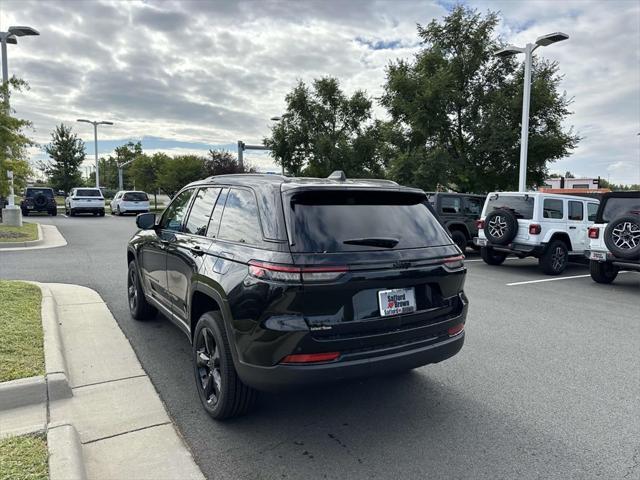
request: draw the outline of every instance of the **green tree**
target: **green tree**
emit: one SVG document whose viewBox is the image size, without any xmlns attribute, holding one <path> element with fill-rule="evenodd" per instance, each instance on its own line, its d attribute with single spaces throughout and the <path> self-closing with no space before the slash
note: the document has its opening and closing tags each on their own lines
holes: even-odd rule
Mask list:
<svg viewBox="0 0 640 480">
<path fill-rule="evenodd" d="M 172 160 L 169 156 L 160 152 L 158 152 L 150 156 L 143 154 L 139 155 L 131 165 L 129 171 L 129 175 L 138 190 L 142 190 L 148 193 L 153 193 L 155 206 L 157 209 L 157 194 L 160 188 L 160 181 L 159 183 L 160 172 L 164 170 L 164 164 Z"/>
<path fill-rule="evenodd" d="M 26 82 L 12 77 L 7 84 L 0 86 L 0 198 L 9 195 L 9 181 L 7 177 L 7 171 L 13 171 L 15 190 L 19 190 L 26 186 L 27 179 L 32 173 L 28 159 L 28 148 L 34 144 L 25 134 L 25 130 L 31 127 L 31 123 L 13 116 L 15 112 L 7 107 L 12 90 L 17 91 L 28 89 Z"/>
<path fill-rule="evenodd" d="M 253 172 L 254 170 L 245 164 L 242 169 L 235 155 L 225 150 L 217 150 L 209 149 L 208 156 L 204 160 L 204 174 L 208 176 L 228 174 L 245 173 Z"/>
<path fill-rule="evenodd" d="M 204 166 L 205 158 L 197 155 L 181 155 L 166 160 L 162 164 L 159 171 L 158 180 L 158 185 L 163 192 L 172 197 L 185 185 L 193 181 L 206 177 Z"/>
<path fill-rule="evenodd" d="M 115 149 L 116 156 L 113 164 L 115 179 L 114 188 L 119 188 L 118 171 L 118 165 L 121 165 L 127 162 L 132 162 L 123 168 L 123 186 L 125 189 L 129 189 L 133 188 L 133 180 L 130 175 L 126 175 L 127 171 L 143 153 L 142 145 L 140 141 L 135 143 L 131 141 Z"/>
<path fill-rule="evenodd" d="M 61 123 L 52 133 L 52 142 L 43 148 L 52 160 L 42 166 L 43 170 L 48 176 L 51 186 L 57 190 L 62 190 L 67 193 L 73 188 L 83 183 L 80 167 L 85 159 L 85 147 L 84 143 L 72 130 L 70 126 L 66 126 Z"/>
<path fill-rule="evenodd" d="M 418 26 L 418 34 L 424 45 L 413 61 L 399 60 L 388 66 L 381 104 L 390 112 L 392 133 L 390 176 L 402 183 L 432 190 L 439 183 L 456 190 L 481 192 L 497 189 L 512 189 L 517 187 L 520 143 L 520 129 L 522 102 L 523 69 L 514 58 L 496 58 L 493 53 L 502 46 L 495 34 L 498 18 L 496 13 L 488 12 L 485 16 L 463 6 L 458 6 L 441 22 L 433 21 L 425 27 Z M 557 63 L 537 59 L 533 63 L 528 158 L 528 184 L 541 184 L 546 176 L 548 163 L 568 155 L 580 139 L 572 131 L 563 129 L 562 123 L 569 114 L 570 99 L 559 91 L 560 76 Z"/>
<path fill-rule="evenodd" d="M 281 120 L 272 127 L 271 137 L 264 139 L 264 144 L 269 147 L 276 162 L 284 167 L 287 172 L 295 175 L 326 176 L 335 170 L 344 170 L 348 176 L 381 176 L 384 165 L 380 153 L 380 136 L 377 128 L 379 124 L 371 120 L 372 103 L 363 90 L 359 90 L 349 97 L 341 89 L 337 78 L 326 77 L 314 81 L 311 88 L 301 81 L 286 97 L 286 111 Z"/>
</svg>

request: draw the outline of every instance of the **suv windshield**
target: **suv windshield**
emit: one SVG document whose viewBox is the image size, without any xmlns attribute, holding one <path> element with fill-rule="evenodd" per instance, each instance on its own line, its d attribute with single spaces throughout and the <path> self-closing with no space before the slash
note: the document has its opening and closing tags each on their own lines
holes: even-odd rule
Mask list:
<svg viewBox="0 0 640 480">
<path fill-rule="evenodd" d="M 146 193 L 142 192 L 128 192 L 123 195 L 123 200 L 126 201 L 148 201 L 148 197 Z"/>
<path fill-rule="evenodd" d="M 27 198 L 32 197 L 34 197 L 38 195 L 43 195 L 47 197 L 52 198 L 54 197 L 53 192 L 51 189 L 47 188 L 28 188 L 26 191 L 26 195 L 25 195 Z"/>
<path fill-rule="evenodd" d="M 503 209 L 511 211 L 519 219 L 533 219 L 534 201 L 534 197 L 522 195 L 520 196 L 514 196 L 498 194 L 489 195 L 485 216 L 497 209 Z"/>
<path fill-rule="evenodd" d="M 423 203 L 425 196 L 411 192 L 359 191 L 331 191 L 324 190 L 301 192 L 291 197 L 289 216 L 290 233 L 293 251 L 311 253 L 329 253 L 333 252 L 416 248 L 429 246 L 450 245 L 451 241 L 438 222 Z"/>
<path fill-rule="evenodd" d="M 76 196 L 85 197 L 101 197 L 102 195 L 100 191 L 96 189 L 80 189 L 76 190 Z"/>
<path fill-rule="evenodd" d="M 632 212 L 640 212 L 640 198 L 626 197 L 611 197 L 606 199 L 601 211 L 602 211 L 602 222 L 609 222 L 617 217 L 628 214 Z"/>
</svg>

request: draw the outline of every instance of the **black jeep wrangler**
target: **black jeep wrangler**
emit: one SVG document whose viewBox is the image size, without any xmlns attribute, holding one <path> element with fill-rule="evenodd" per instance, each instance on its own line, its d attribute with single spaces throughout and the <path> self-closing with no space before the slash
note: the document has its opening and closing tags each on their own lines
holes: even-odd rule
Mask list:
<svg viewBox="0 0 640 480">
<path fill-rule="evenodd" d="M 23 216 L 27 216 L 32 212 L 46 212 L 50 215 L 55 216 L 57 215 L 57 207 L 54 192 L 52 188 L 42 187 L 27 187 L 24 194 L 24 197 L 20 205 Z"/>
<path fill-rule="evenodd" d="M 473 244 L 473 238 L 477 236 L 478 232 L 476 222 L 480 217 L 486 196 L 481 195 L 453 193 L 427 192 L 428 203 L 432 206 L 438 216 L 441 223 L 448 231 L 457 246 L 464 252 L 467 246 L 477 248 Z"/>
</svg>

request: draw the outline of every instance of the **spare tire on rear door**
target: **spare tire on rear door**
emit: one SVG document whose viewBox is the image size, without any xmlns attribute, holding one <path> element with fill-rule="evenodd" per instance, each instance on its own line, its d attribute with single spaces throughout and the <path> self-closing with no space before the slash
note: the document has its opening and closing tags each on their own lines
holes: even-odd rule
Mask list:
<svg viewBox="0 0 640 480">
<path fill-rule="evenodd" d="M 499 245 L 506 245 L 514 239 L 517 233 L 518 227 L 518 222 L 516 217 L 513 212 L 505 209 L 498 209 L 488 214 L 485 219 L 484 232 L 489 242 Z"/>
<path fill-rule="evenodd" d="M 40 208 L 45 206 L 47 202 L 47 200 L 46 196 L 41 193 L 37 193 L 39 194 L 36 194 L 33 200 L 34 204 L 38 207 L 40 207 Z"/>
<path fill-rule="evenodd" d="M 634 214 L 627 214 L 616 218 L 609 223 L 605 230 L 604 237 L 605 244 L 610 251 L 617 257 L 627 259 L 640 259 L 640 215 Z"/>
</svg>

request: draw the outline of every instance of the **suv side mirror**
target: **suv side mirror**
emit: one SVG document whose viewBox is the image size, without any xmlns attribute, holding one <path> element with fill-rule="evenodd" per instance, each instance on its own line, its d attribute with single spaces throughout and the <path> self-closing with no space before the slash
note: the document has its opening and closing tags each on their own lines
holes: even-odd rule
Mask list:
<svg viewBox="0 0 640 480">
<path fill-rule="evenodd" d="M 154 228 L 156 223 L 156 213 L 142 213 L 137 215 L 136 219 L 136 223 L 137 227 L 143 230 L 149 230 Z"/>
</svg>

